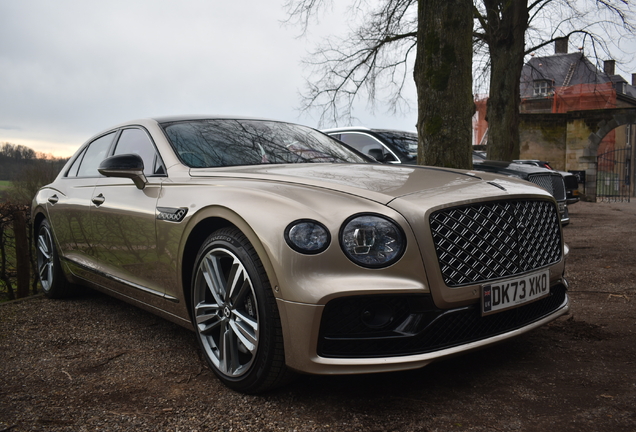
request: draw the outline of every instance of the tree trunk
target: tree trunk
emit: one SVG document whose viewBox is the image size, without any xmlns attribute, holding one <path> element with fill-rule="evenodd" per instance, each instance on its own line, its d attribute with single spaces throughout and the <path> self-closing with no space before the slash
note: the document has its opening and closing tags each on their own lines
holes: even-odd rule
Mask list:
<svg viewBox="0 0 636 432">
<path fill-rule="evenodd" d="M 483 0 L 487 10 L 488 25 L 486 31 L 490 53 L 491 63 L 490 91 L 487 106 L 488 136 L 487 157 L 494 160 L 511 161 L 519 158 L 520 152 L 519 119 L 520 93 L 520 79 L 524 61 L 525 34 L 529 20 L 527 0 Z"/>
<path fill-rule="evenodd" d="M 418 17 L 417 52 L 414 70 L 414 75 L 418 96 L 418 122 L 417 127 L 419 139 L 418 164 L 467 169 L 472 168 L 471 144 L 472 130 L 472 117 L 475 110 L 472 93 L 472 31 L 473 27 L 472 0 L 418 0 Z"/>
</svg>

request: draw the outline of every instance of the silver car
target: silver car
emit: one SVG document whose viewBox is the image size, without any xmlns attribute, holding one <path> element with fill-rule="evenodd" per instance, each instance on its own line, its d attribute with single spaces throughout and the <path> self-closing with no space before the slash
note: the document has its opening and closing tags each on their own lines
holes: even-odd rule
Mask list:
<svg viewBox="0 0 636 432">
<path fill-rule="evenodd" d="M 524 181 L 484 173 L 429 167 L 379 164 L 351 148 L 309 127 L 268 120 L 215 117 L 173 117 L 133 121 L 110 128 L 89 139 L 71 158 L 54 182 L 38 191 L 32 206 L 39 271 L 43 290 L 49 298 L 65 297 L 84 286 L 100 290 L 194 330 L 209 366 L 227 386 L 245 393 L 262 392 L 285 383 L 295 371 L 314 374 L 347 374 L 402 370 L 421 367 L 435 360 L 499 342 L 549 322 L 568 311 L 567 283 L 563 276 L 567 248 L 563 241 L 557 205 L 551 194 Z"/>
</svg>

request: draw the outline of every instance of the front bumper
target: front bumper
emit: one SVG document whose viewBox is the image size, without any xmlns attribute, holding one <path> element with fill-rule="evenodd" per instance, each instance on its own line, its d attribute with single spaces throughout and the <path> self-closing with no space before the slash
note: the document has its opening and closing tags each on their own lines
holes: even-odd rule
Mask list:
<svg viewBox="0 0 636 432">
<path fill-rule="evenodd" d="M 550 296 L 523 306 L 488 316 L 482 318 L 477 304 L 449 310 L 439 310 L 426 300 L 426 295 L 401 294 L 389 295 L 344 297 L 333 300 L 325 306 L 320 306 L 278 301 L 284 325 L 286 360 L 288 366 L 302 372 L 316 374 L 349 374 L 394 371 L 418 368 L 438 359 L 490 345 L 519 335 L 549 322 L 566 313 L 569 309 L 566 280 L 552 285 Z M 377 314 L 363 314 L 370 305 L 386 305 L 377 310 Z M 394 318 L 388 321 L 386 308 L 394 311 Z"/>
</svg>

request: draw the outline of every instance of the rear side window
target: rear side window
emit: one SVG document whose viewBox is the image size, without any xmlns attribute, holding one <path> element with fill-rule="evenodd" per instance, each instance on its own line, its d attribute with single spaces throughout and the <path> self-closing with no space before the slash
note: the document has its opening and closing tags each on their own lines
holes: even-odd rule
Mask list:
<svg viewBox="0 0 636 432">
<path fill-rule="evenodd" d="M 99 138 L 92 142 L 84 152 L 83 157 L 78 158 L 69 171 L 69 177 L 75 172 L 74 167 L 78 160 L 79 162 L 79 168 L 77 171 L 77 177 L 99 177 L 100 175 L 97 169 L 102 160 L 105 158 L 116 133 L 112 132 Z"/>
<path fill-rule="evenodd" d="M 77 176 L 79 167 L 86 151 L 86 147 L 77 157 L 73 162 L 71 166 L 66 175 L 68 177 L 75 177 Z"/>
</svg>

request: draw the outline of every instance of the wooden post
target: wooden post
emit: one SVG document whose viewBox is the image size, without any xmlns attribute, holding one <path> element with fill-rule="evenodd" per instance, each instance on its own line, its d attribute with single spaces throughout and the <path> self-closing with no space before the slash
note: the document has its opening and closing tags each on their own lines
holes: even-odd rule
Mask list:
<svg viewBox="0 0 636 432">
<path fill-rule="evenodd" d="M 17 267 L 17 298 L 27 297 L 29 293 L 30 271 L 30 264 L 29 247 L 27 233 L 26 215 L 24 211 L 17 208 L 14 214 L 13 228 L 14 232 Z"/>
</svg>

